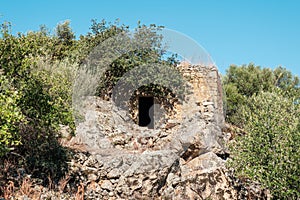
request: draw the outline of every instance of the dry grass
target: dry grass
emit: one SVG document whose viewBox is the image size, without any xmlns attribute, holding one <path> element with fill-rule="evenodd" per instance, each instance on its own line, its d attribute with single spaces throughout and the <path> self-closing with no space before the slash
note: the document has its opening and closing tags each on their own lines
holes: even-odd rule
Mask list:
<svg viewBox="0 0 300 200">
<path fill-rule="evenodd" d="M 31 178 L 24 178 L 21 185 L 20 190 L 19 190 L 22 195 L 24 195 L 31 196 L 34 192 L 33 188 L 33 184 L 31 180 L 29 179 Z"/>
<path fill-rule="evenodd" d="M 72 197 L 77 200 L 84 200 L 85 186 L 82 182 L 75 190 L 75 191 L 67 187 L 70 184 L 72 185 L 76 183 L 70 183 L 70 181 L 72 178 L 72 174 L 67 174 L 62 178 L 61 178 L 57 184 L 52 180 L 52 177 L 48 176 L 48 182 L 47 186 L 43 186 L 35 181 L 36 179 L 32 179 L 28 173 L 22 172 L 17 169 L 23 169 L 22 166 L 18 166 L 14 159 L 2 159 L 0 166 L 0 199 L 23 199 L 25 196 L 31 199 L 35 200 L 40 199 L 42 195 L 53 195 L 59 198 L 63 195 L 70 198 Z M 78 146 L 74 145 L 78 148 L 79 144 Z M 39 183 L 39 178 L 37 180 Z"/>
<path fill-rule="evenodd" d="M 59 181 L 59 185 L 58 186 L 60 193 L 63 193 L 66 187 L 66 186 L 70 179 L 70 175 L 67 175 Z"/>
<path fill-rule="evenodd" d="M 26 196 L 34 200 L 40 199 L 41 194 L 42 192 L 41 188 L 43 187 L 40 187 L 39 191 L 36 191 L 33 187 L 34 185 L 30 178 L 24 178 L 21 183 L 19 188 L 15 187 L 15 185 L 13 181 L 8 181 L 8 182 L 7 186 L 1 188 L 3 194 L 3 198 L 6 199 L 18 199 L 24 197 L 22 196 Z"/>
<path fill-rule="evenodd" d="M 61 138 L 59 141 L 60 145 L 63 147 L 64 147 L 74 150 L 78 150 L 84 152 L 86 152 L 87 151 L 86 146 L 83 141 L 82 138 L 81 138 L 77 136 L 73 137 L 69 138 L 71 139 Z"/>
<path fill-rule="evenodd" d="M 1 187 L 2 192 L 3 190 L 3 195 L 4 199 L 10 199 L 14 193 L 15 189 L 14 183 L 11 181 L 9 181 L 7 186 Z"/>
<path fill-rule="evenodd" d="M 75 200 L 84 200 L 84 186 L 81 182 L 77 189 L 77 192 L 75 196 Z"/>
</svg>

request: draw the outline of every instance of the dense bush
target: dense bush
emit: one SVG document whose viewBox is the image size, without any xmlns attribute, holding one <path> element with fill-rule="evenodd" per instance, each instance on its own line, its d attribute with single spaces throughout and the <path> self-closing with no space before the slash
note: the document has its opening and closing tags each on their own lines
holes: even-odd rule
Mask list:
<svg viewBox="0 0 300 200">
<path fill-rule="evenodd" d="M 22 104 L 26 111 L 24 111 L 27 116 L 40 119 L 45 126 L 54 130 L 58 130 L 60 124 L 64 125 L 68 125 L 72 128 L 74 128 L 72 108 L 72 86 L 78 64 L 70 62 L 67 58 L 61 61 L 50 61 L 47 59 L 36 57 L 34 59 L 34 63 L 31 68 L 32 78 L 22 90 L 24 94 Z"/>
<path fill-rule="evenodd" d="M 18 103 L 20 96 L 17 91 L 14 91 L 10 84 L 10 82 L 4 75 L 0 75 L 0 156 L 2 156 L 8 151 L 10 147 L 13 147 L 19 145 L 21 141 L 20 137 L 18 133 L 19 129 L 19 125 L 21 122 L 25 123 L 24 116 L 21 111 L 20 106 L 19 108 Z"/>
<path fill-rule="evenodd" d="M 20 143 L 20 125 L 27 120 L 28 124 L 36 129 L 46 130 L 50 133 L 53 129 L 57 129 L 59 124 L 72 125 L 72 120 L 70 87 L 72 84 L 71 79 L 63 74 L 55 73 L 59 68 L 53 59 L 53 49 L 56 53 L 57 46 L 62 45 L 55 42 L 61 39 L 57 36 L 48 35 L 44 32 L 40 31 L 36 32 L 30 32 L 25 35 L 20 33 L 16 36 L 10 34 L 10 25 L 7 23 L 2 25 L 0 43 L 1 97 L 1 113 L 3 113 L 0 123 L 2 132 L 1 137 L 3 138 L 0 142 L 1 146 L 12 146 Z M 46 69 L 45 65 L 51 65 L 51 70 Z M 45 58 L 45 63 L 40 62 L 41 58 Z M 69 43 L 65 44 L 62 40 L 63 45 L 70 45 Z M 8 137 L 12 141 L 8 143 Z M 4 86 L 9 84 L 11 87 Z"/>
<path fill-rule="evenodd" d="M 296 199 L 300 197 L 300 193 L 299 189 L 300 181 L 299 177 L 300 171 L 299 165 L 300 161 L 299 148 L 300 150 L 300 106 L 290 99 L 276 93 L 264 92 L 260 92 L 246 100 L 245 104 L 241 107 L 238 113 L 241 118 L 246 134 L 238 139 L 232 146 L 233 159 L 231 165 L 236 169 L 238 176 L 246 177 L 258 181 L 271 190 L 272 195 L 276 199 Z"/>
<path fill-rule="evenodd" d="M 275 199 L 295 199 L 299 198 L 299 168 L 300 158 L 297 152 L 300 146 L 300 112 L 299 107 L 300 95 L 299 78 L 280 66 L 274 70 L 263 68 L 250 64 L 247 66 L 230 66 L 226 74 L 223 78 L 226 95 L 226 100 L 227 112 L 226 121 L 241 128 L 245 135 L 237 137 L 235 142 L 231 143 L 231 159 L 230 166 L 235 168 L 237 175 L 254 180 L 258 181 L 270 190 Z"/>
<path fill-rule="evenodd" d="M 52 180 L 57 180 L 62 177 L 66 169 L 67 156 L 64 148 L 60 146 L 57 140 L 59 125 L 66 125 L 74 128 L 74 123 L 71 106 L 71 88 L 73 76 L 71 72 L 76 71 L 76 63 L 70 63 L 69 59 L 74 43 L 65 42 L 59 35 L 50 35 L 43 29 L 39 31 L 22 34 L 12 35 L 10 29 L 9 23 L 2 24 L 0 42 L 0 163 L 3 164 L 5 159 L 16 160 L 18 167 L 23 167 L 27 173 L 31 174 L 35 177 L 40 177 L 46 184 L 48 175 Z"/>
<path fill-rule="evenodd" d="M 122 52 L 121 55 L 111 62 L 107 70 L 102 75 L 104 74 L 99 84 L 98 93 L 101 97 L 106 95 L 111 96 L 112 90 L 118 81 L 123 78 L 124 75 L 132 69 L 139 66 L 145 65 L 149 65 L 148 70 L 142 72 L 151 74 L 150 73 L 152 66 L 162 66 L 171 67 L 175 70 L 175 64 L 177 64 L 176 55 L 169 56 L 167 59 L 164 58 L 165 48 L 162 44 L 162 36 L 158 33 L 163 27 L 152 24 L 149 26 L 141 25 L 139 22 L 137 27 L 131 35 L 125 33 L 129 33 L 129 27 L 127 26 L 115 24 L 108 24 L 104 21 L 99 23 L 94 19 L 91 29 L 93 32 L 85 36 L 81 36 L 79 43 L 82 47 L 83 56 L 90 52 L 91 57 L 88 58 L 89 63 L 95 63 L 95 67 L 102 68 L 101 63 L 107 64 L 105 59 L 109 56 L 103 58 L 103 55 L 109 52 Z M 105 48 L 94 48 L 109 38 L 112 39 L 112 42 L 108 42 Z M 145 82 L 148 77 L 139 76 L 139 83 Z M 163 77 L 154 77 L 161 80 L 161 85 L 164 85 L 164 81 Z M 137 80 L 127 80 L 128 84 L 130 81 L 137 85 Z M 156 89 L 156 93 L 160 92 L 161 94 L 165 91 Z M 126 91 L 129 93 L 133 93 L 135 91 Z M 152 74 L 159 75 L 159 73 L 153 73 Z M 82 62 L 87 62 L 86 60 L 82 60 Z M 122 43 L 118 42 L 122 39 Z"/>
<path fill-rule="evenodd" d="M 289 71 L 281 67 L 277 67 L 276 69 L 272 70 L 268 68 L 262 68 L 253 64 L 238 66 L 234 65 L 230 66 L 223 78 L 224 90 L 226 94 L 226 119 L 227 121 L 241 127 L 240 115 L 237 112 L 240 107 L 246 103 L 247 99 L 253 95 L 257 94 L 262 91 L 269 92 L 273 92 L 278 93 L 288 98 L 292 98 L 296 101 L 300 101 L 300 84 L 299 77 L 295 76 Z"/>
</svg>

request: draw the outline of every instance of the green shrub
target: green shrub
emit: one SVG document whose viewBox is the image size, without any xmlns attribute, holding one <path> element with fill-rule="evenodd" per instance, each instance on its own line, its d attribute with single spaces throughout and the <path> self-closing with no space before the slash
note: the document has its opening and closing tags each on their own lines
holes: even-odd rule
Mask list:
<svg viewBox="0 0 300 200">
<path fill-rule="evenodd" d="M 226 95 L 226 121 L 234 124 L 238 126 L 241 126 L 240 116 L 237 112 L 240 107 L 245 104 L 247 99 L 256 94 L 262 91 L 269 92 L 275 92 L 289 98 L 293 98 L 299 101 L 300 97 L 299 77 L 295 76 L 289 71 L 281 67 L 277 67 L 276 69 L 272 70 L 268 68 L 262 68 L 251 63 L 249 65 L 245 65 L 239 66 L 234 65 L 230 66 L 223 78 L 224 88 Z"/>
<path fill-rule="evenodd" d="M 5 76 L 0 74 L 0 156 L 2 156 L 12 147 L 16 146 L 20 144 L 19 125 L 22 122 L 24 122 L 24 117 L 22 113 L 20 108 L 17 103 L 20 98 L 20 96 L 17 91 L 13 90 L 8 80 Z"/>
<path fill-rule="evenodd" d="M 285 97 L 277 93 L 261 92 L 258 95 L 254 95 L 247 100 L 245 104 L 238 110 L 238 114 L 241 118 L 242 123 L 247 134 L 239 137 L 235 143 L 231 145 L 232 159 L 230 165 L 236 169 L 238 175 L 244 177 L 249 177 L 254 180 L 258 181 L 268 188 L 269 188 L 272 194 L 275 199 L 296 199 L 300 197 L 300 193 L 299 189 L 300 181 L 299 177 L 300 171 L 300 156 L 299 152 L 300 146 L 300 106 L 293 99 Z"/>
<path fill-rule="evenodd" d="M 60 61 L 51 61 L 48 59 L 36 57 L 35 62 L 34 69 L 32 69 L 32 73 L 36 81 L 38 80 L 42 85 L 42 89 L 43 96 L 47 98 L 47 102 L 42 101 L 40 105 L 46 104 L 43 109 L 50 108 L 47 112 L 41 114 L 44 121 L 50 123 L 47 125 L 57 130 L 60 124 L 64 125 L 68 125 L 74 129 L 74 122 L 72 108 L 72 89 L 73 82 L 78 66 L 76 63 L 71 62 L 67 59 Z M 29 103 L 27 100 L 27 106 Z"/>
</svg>

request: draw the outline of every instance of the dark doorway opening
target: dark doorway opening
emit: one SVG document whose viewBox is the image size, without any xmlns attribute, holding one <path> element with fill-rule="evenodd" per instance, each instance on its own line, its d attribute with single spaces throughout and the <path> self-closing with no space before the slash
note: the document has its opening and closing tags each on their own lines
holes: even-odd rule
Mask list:
<svg viewBox="0 0 300 200">
<path fill-rule="evenodd" d="M 151 129 L 155 128 L 154 127 L 154 97 L 150 96 L 146 96 L 148 97 L 139 97 L 138 110 L 139 118 L 138 122 L 139 126 L 147 127 Z"/>
</svg>

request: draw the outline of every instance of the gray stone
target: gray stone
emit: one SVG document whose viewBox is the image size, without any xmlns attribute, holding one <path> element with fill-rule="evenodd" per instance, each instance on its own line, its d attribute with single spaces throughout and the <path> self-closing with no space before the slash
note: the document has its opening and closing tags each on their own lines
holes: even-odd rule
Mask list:
<svg viewBox="0 0 300 200">
<path fill-rule="evenodd" d="M 83 120 L 77 123 L 76 137 L 80 138 L 89 154 L 77 153 L 69 164 L 70 168 L 79 180 L 86 184 L 90 182 L 98 182 L 99 190 L 90 192 L 90 198 L 94 198 L 115 199 L 204 199 L 208 198 L 217 199 L 238 199 L 239 191 L 232 184 L 224 166 L 225 161 L 216 156 L 225 152 L 224 135 L 221 130 L 224 120 L 220 78 L 215 67 L 188 66 L 180 68 L 185 77 L 189 77 L 188 85 L 193 89 L 193 93 L 187 95 L 186 101 L 174 108 L 175 115 L 169 116 L 162 111 L 164 115 L 163 121 L 152 130 L 145 127 L 140 127 L 131 120 L 128 111 L 119 108 L 111 101 L 105 101 L 95 97 L 87 97 L 82 104 L 82 112 Z M 254 189 L 254 193 L 259 191 Z"/>
<path fill-rule="evenodd" d="M 100 185 L 102 189 L 109 190 L 107 191 L 112 191 L 113 189 L 113 184 L 108 180 L 105 180 L 101 181 Z"/>
<path fill-rule="evenodd" d="M 111 179 L 118 178 L 122 175 L 122 172 L 119 168 L 115 168 L 113 169 L 107 174 L 107 178 Z"/>
<path fill-rule="evenodd" d="M 98 178 L 98 176 L 92 173 L 88 174 L 88 180 L 91 181 L 96 181 Z"/>
</svg>

